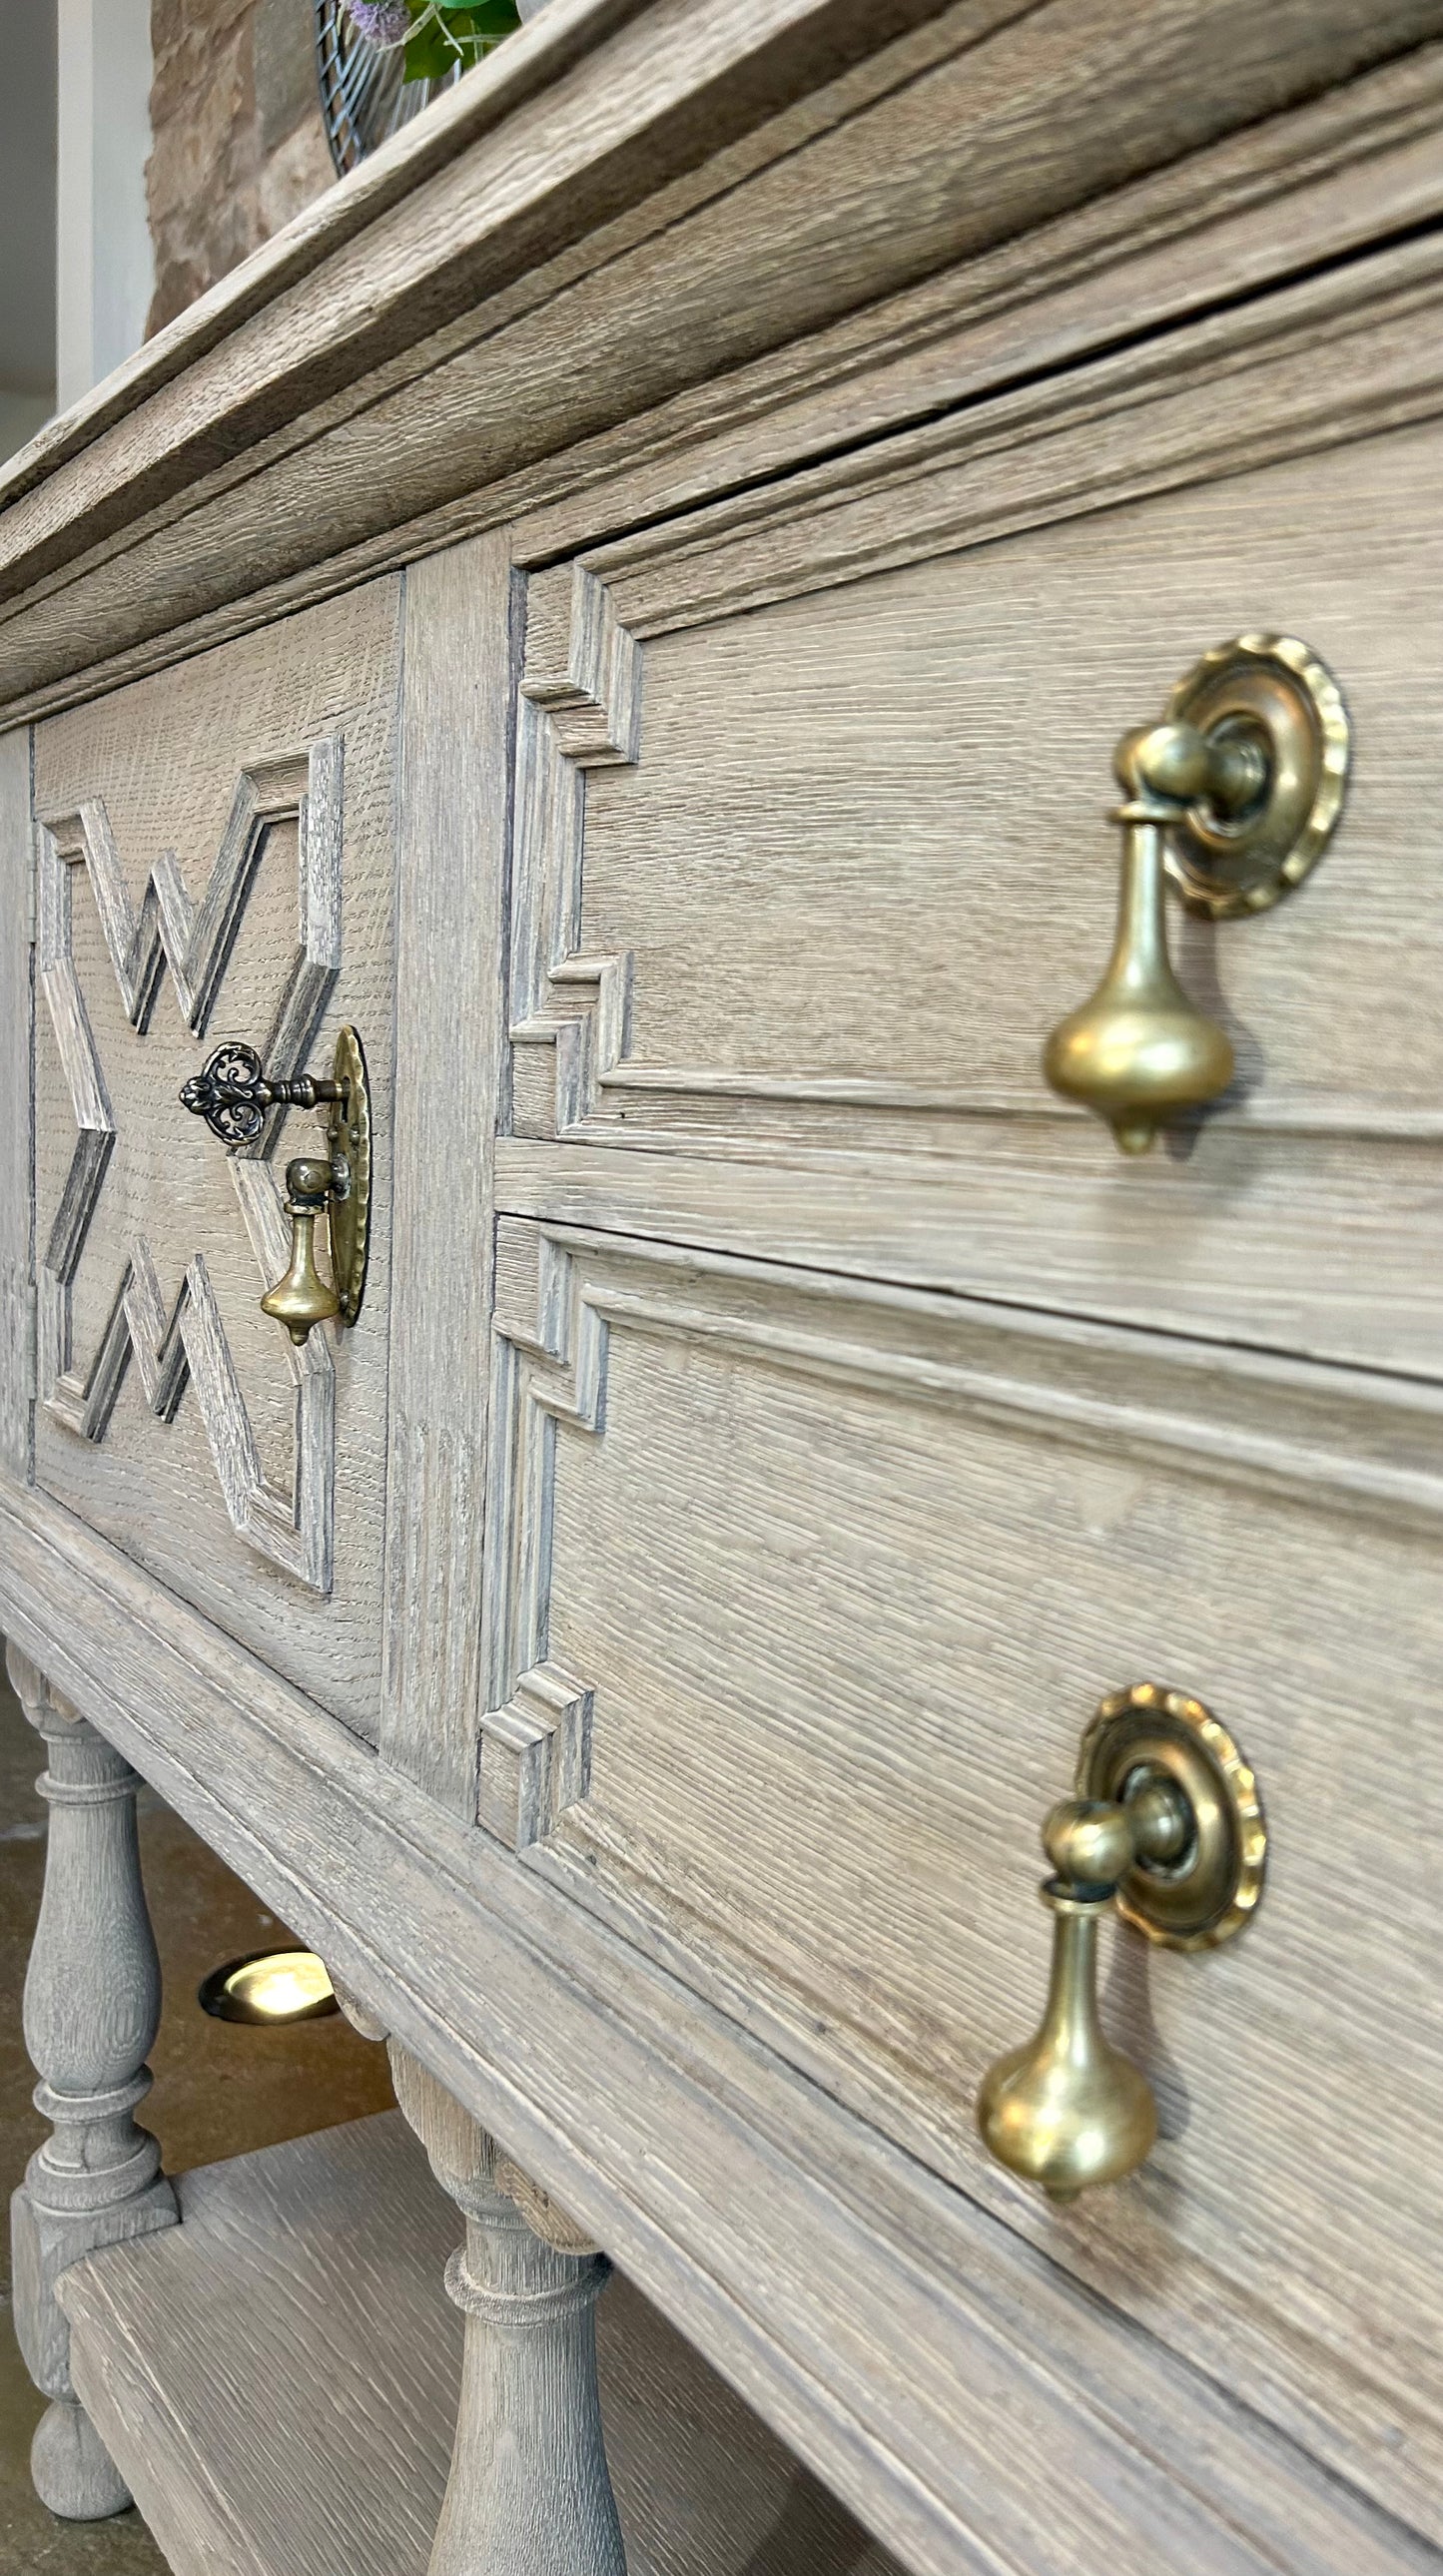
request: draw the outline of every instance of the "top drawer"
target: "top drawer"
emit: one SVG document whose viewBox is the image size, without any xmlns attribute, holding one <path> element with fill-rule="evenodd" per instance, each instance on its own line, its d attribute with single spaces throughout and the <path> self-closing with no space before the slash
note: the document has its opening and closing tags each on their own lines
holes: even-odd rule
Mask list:
<svg viewBox="0 0 1443 2576">
<path fill-rule="evenodd" d="M 222 1037 L 248 1040 L 279 1075 L 326 1066 L 341 1023 L 357 1023 L 368 1051 L 380 1171 L 388 1170 L 393 1002 L 393 775 L 400 667 L 400 582 L 389 579 L 39 725 L 35 734 L 37 1482 L 362 1732 L 375 1733 L 380 1685 L 389 1250 L 387 1191 L 377 1197 L 367 1303 L 353 1332 L 315 1335 L 297 1352 L 259 1310 L 259 1293 L 284 1268 L 289 1231 L 282 1204 L 286 1156 L 319 1148 L 317 1123 L 297 1109 L 271 1120 L 255 1146 L 230 1154 L 179 1105 L 180 1086 Z"/>
<path fill-rule="evenodd" d="M 1436 1003 L 1443 932 L 1430 845 L 1443 784 L 1443 533 L 1436 514 L 1437 433 L 1423 428 L 1139 498 L 1187 458 L 1177 399 L 1120 410 L 1103 451 L 1080 385 L 1042 427 L 958 425 L 882 465 L 868 459 L 531 580 L 518 818 L 515 1137 L 503 1154 L 503 1194 L 515 1209 L 1330 1360 L 1435 1376 L 1443 1030 Z M 1273 913 L 1219 925 L 1170 912 L 1180 981 L 1233 1038 L 1239 1079 L 1219 1108 L 1129 1165 L 1097 1124 L 1047 1091 L 1039 1062 L 1046 1033 L 1097 981 L 1112 939 L 1119 861 L 1110 756 L 1122 731 L 1163 716 L 1171 690 L 1208 646 L 1259 628 L 1302 636 L 1336 673 L 1354 725 L 1354 775 L 1338 833 L 1308 881 Z M 1260 444 L 1266 383 L 1234 392 L 1237 450 Z M 1087 516 L 1073 516 L 1082 447 L 1091 451 Z"/>
</svg>

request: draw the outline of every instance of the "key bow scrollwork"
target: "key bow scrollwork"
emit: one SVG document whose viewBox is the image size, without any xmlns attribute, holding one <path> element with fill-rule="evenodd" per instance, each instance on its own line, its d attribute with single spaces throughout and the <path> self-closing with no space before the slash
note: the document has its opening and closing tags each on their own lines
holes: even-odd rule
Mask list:
<svg viewBox="0 0 1443 2576">
<path fill-rule="evenodd" d="M 259 1138 L 267 1111 L 275 1105 L 311 1109 L 321 1102 L 344 1100 L 344 1082 L 307 1075 L 286 1079 L 266 1076 L 259 1052 L 245 1042 L 231 1041 L 218 1048 L 200 1072 L 188 1078 L 179 1093 L 183 1106 L 201 1117 L 216 1136 L 229 1145 L 249 1144 Z"/>
</svg>

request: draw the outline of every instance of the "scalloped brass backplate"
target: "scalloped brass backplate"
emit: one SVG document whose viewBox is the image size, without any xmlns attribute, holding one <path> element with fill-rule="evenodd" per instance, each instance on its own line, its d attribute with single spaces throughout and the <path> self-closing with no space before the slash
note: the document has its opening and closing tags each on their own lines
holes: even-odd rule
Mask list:
<svg viewBox="0 0 1443 2576">
<path fill-rule="evenodd" d="M 1308 874 L 1330 839 L 1341 810 L 1350 757 L 1350 726 L 1341 694 L 1325 664 L 1297 638 L 1253 632 L 1207 651 L 1171 694 L 1169 718 L 1194 727 L 1214 743 L 1249 742 L 1262 754 L 1266 782 L 1255 801 L 1227 814 L 1198 801 L 1166 828 L 1167 869 L 1189 909 L 1216 920 L 1245 916 L 1273 906 Z"/>
<path fill-rule="evenodd" d="M 372 1167 L 371 1108 L 366 1062 L 358 1031 L 347 1023 L 338 1033 L 333 1066 L 334 1077 L 343 1087 L 342 1098 L 331 1105 L 327 1135 L 332 1171 L 332 1188 L 329 1206 L 329 1235 L 333 1284 L 340 1303 L 341 1318 L 349 1325 L 355 1324 L 363 1304 L 369 1255 Z"/>
<path fill-rule="evenodd" d="M 1077 1772 L 1078 1797 L 1122 1803 L 1140 1774 L 1160 1775 L 1176 1784 L 1192 1813 L 1193 1827 L 1187 1847 L 1168 1864 L 1138 1860 L 1119 1884 L 1118 1912 L 1157 1943 L 1188 1950 L 1215 1946 L 1239 1931 L 1257 1909 L 1264 1883 L 1267 1834 L 1255 1776 L 1230 1734 L 1202 1703 L 1186 1694 L 1152 1683 L 1137 1683 L 1103 1700 L 1083 1736 Z"/>
</svg>

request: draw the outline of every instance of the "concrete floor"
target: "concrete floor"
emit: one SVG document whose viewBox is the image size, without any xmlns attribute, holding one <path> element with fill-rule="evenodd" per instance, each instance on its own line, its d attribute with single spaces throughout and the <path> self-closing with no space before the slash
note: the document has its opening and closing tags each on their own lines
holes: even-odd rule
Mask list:
<svg viewBox="0 0 1443 2576">
<path fill-rule="evenodd" d="M 362 2041 L 339 2015 L 274 2031 L 220 2023 L 200 2012 L 196 1986 L 212 1966 L 290 1936 L 180 1821 L 146 1791 L 141 1802 L 141 1854 L 165 1983 L 166 2008 L 151 2062 L 157 2082 L 142 2117 L 161 2140 L 166 2170 L 179 2172 L 386 2108 L 392 2098 L 383 2050 Z M 34 2081 L 21 2036 L 21 1991 L 44 1871 L 44 1809 L 33 1787 L 43 1752 L 7 1687 L 0 1667 L 0 2188 L 5 2204 L 44 2128 L 29 2099 Z M 27 2449 L 44 2403 L 29 2386 L 11 2331 L 8 2227 L 0 2246 L 0 2567 L 7 2576 L 164 2576 L 165 2563 L 135 2511 L 90 2526 L 56 2521 L 37 2501 L 29 2484 Z"/>
</svg>

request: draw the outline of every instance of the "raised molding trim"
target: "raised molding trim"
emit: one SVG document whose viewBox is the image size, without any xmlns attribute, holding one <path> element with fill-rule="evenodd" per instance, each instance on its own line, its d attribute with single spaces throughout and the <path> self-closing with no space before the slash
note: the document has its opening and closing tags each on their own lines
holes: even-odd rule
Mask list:
<svg viewBox="0 0 1443 2576">
<path fill-rule="evenodd" d="M 608 283 L 590 319 L 610 352 L 552 385 L 542 453 L 530 302 L 496 268 L 516 216 L 513 154 L 495 187 L 478 184 L 474 157 L 501 101 L 492 76 L 522 78 L 532 46 L 559 41 L 570 67 L 586 40 L 577 12 L 549 10 L 480 72 L 475 99 L 418 136 L 352 200 L 322 202 L 160 337 L 17 464 L 10 524 L 17 582 L 34 566 L 0 657 L 6 723 L 93 695 L 403 562 L 524 517 L 517 558 L 539 564 L 927 414 L 988 398 L 1023 371 L 1081 365 L 1115 338 L 1119 312 L 1137 329 L 1182 325 L 1221 291 L 1257 298 L 1288 273 L 1351 257 L 1356 299 L 1371 301 L 1376 265 L 1351 255 L 1436 218 L 1441 194 L 1433 135 L 1441 63 L 1398 7 L 1368 18 L 1337 0 L 1289 53 L 1295 101 L 1259 118 L 1256 80 L 1244 81 L 1242 118 L 1203 146 L 1059 210 L 899 291 L 892 248 L 907 224 L 878 225 L 869 244 L 845 238 L 853 280 L 843 316 L 757 356 L 748 184 L 795 148 L 791 117 L 771 118 L 742 147 L 742 186 L 726 152 L 683 181 L 660 186 L 654 128 L 629 135 L 638 242 L 689 218 L 720 190 L 737 208 L 726 255 L 671 330 L 701 354 L 696 377 L 657 399 L 653 370 L 636 360 L 635 279 L 609 225 L 597 235 Z M 577 179 L 602 151 L 615 171 L 617 119 L 598 108 L 588 73 L 563 85 L 543 153 L 546 240 L 574 241 Z M 727 44 L 711 14 L 676 45 L 659 45 L 643 13 L 629 73 L 607 61 L 624 126 L 659 77 L 695 129 Z M 1183 90 L 1192 134 L 1201 108 L 1197 64 L 1171 20 L 1154 63 L 1160 109 Z M 405 177 L 448 163 L 456 224 L 406 218 Z M 379 510 L 369 445 L 352 424 L 380 392 L 388 398 L 391 516 Z M 839 85 L 834 113 L 885 94 L 928 29 Z M 268 435 L 236 434 L 236 401 L 253 397 L 259 367 L 279 406 Z M 457 317 L 415 342 L 412 322 L 460 272 Z M 598 376 L 636 384 L 625 416 L 597 427 Z M 1004 127 L 1015 151 L 1040 102 L 1023 78 Z M 976 110 L 983 147 L 1000 132 L 994 92 L 982 81 Z M 470 435 L 482 449 L 470 487 L 457 492 L 457 442 Z M 226 365 L 225 332 L 245 324 L 248 367 Z M 359 265 L 347 242 L 373 216 L 375 256 Z M 710 356 L 719 315 L 736 357 L 722 368 Z M 378 342 L 375 276 L 385 271 L 389 316 Z M 450 400 L 457 434 L 437 439 L 435 404 Z M 1230 51 L 1220 42 L 1208 79 L 1227 89 Z M 360 328 L 337 342 L 337 292 Z M 477 256 L 496 290 L 476 303 Z M 530 207 L 527 254 L 544 263 Z M 909 181 L 871 164 L 872 184 Z M 752 9 L 746 41 L 766 42 Z"/>
<path fill-rule="evenodd" d="M 777 1982 L 764 1993 L 706 1911 L 691 1912 L 660 1851 L 590 1794 L 593 1732 L 604 1745 L 607 1673 L 595 1669 L 581 1709 L 579 1686 L 543 1658 L 552 1625 L 554 1533 L 565 1468 L 556 1451 L 558 1422 L 604 1436 L 607 1373 L 627 1366 L 625 1335 L 680 1340 L 689 1350 L 734 1352 L 761 1371 L 832 1383 L 845 1401 L 864 1388 L 937 1416 L 937 1439 L 950 1443 L 954 1414 L 1108 1463 L 1214 1480 L 1272 1501 L 1354 1516 L 1436 1543 L 1443 1528 L 1443 1386 L 1304 1360 L 1032 1310 L 540 1220 L 503 1216 L 496 1331 L 495 1477 L 524 1490 L 524 1538 L 487 1602 L 487 1644 L 506 1705 L 483 1719 L 482 1779 L 495 1783 L 495 1805 L 480 1820 L 555 1888 L 687 1981 L 824 2086 L 844 2080 L 852 2102 L 914 2154 L 938 2152 L 929 2105 L 845 2046 L 839 2024 L 819 2040 L 807 2006 Z M 631 1543 L 616 1501 L 585 1536 L 590 1568 Z M 585 1780 L 572 1798 L 554 1788 L 569 1752 L 554 1743 L 561 1724 L 584 1729 Z M 552 1737 L 544 1747 L 527 1734 L 528 1721 Z"/>
<path fill-rule="evenodd" d="M 1412 1380 L 1250 1351 L 1229 1351 L 1183 1338 L 939 1294 L 515 1217 L 503 1217 L 495 1343 L 490 1529 L 508 1533 L 507 1555 L 488 1563 L 482 1634 L 491 1703 L 481 1723 L 479 1823 L 577 1900 L 751 2023 L 757 1999 L 713 1956 L 704 1925 L 678 1961 L 674 1910 L 655 1904 L 655 1860 L 605 1813 L 588 1814 L 598 1673 L 585 1685 L 550 1660 L 558 1423 L 603 1437 L 612 1327 L 743 1353 L 759 1365 L 973 1417 L 1098 1457 L 1214 1479 L 1285 1502 L 1359 1515 L 1436 1540 L 1443 1525 L 1443 1475 L 1438 1466 L 1443 1390 Z M 772 2039 L 825 2082 L 836 2068 L 783 2009 Z"/>
<path fill-rule="evenodd" d="M 590 1788 L 592 1691 L 548 1660 L 556 1428 L 562 1422 L 596 1437 L 604 1427 L 608 1329 L 596 1306 L 582 1294 L 576 1265 L 564 1247 L 538 1231 L 535 1235 L 536 1322 L 496 1319 L 490 1417 L 493 1428 L 486 1526 L 505 1539 L 489 1551 L 483 1595 L 483 1651 L 487 1704 L 481 1723 L 479 1822 L 517 1851 L 546 1838 L 564 1810 L 584 1800 Z"/>
<path fill-rule="evenodd" d="M 685 520 L 650 526 L 588 548 L 583 560 L 616 594 L 617 612 L 642 639 L 818 590 L 1190 484 L 1243 473 L 1436 417 L 1443 404 L 1443 378 L 1430 330 L 1443 288 L 1443 255 L 1434 232 L 1182 325 L 1165 336 L 995 393 L 699 508 Z M 1371 344 L 1367 361 L 1342 355 L 1359 340 Z"/>
<path fill-rule="evenodd" d="M 590 1787 L 592 1691 L 544 1661 L 519 1675 L 506 1706 L 487 1712 L 483 1719 L 478 1821 L 515 1851 L 547 1838 L 565 1810 L 585 1799 Z"/>
<path fill-rule="evenodd" d="M 665 1337 L 692 1353 L 729 1351 L 765 1378 L 814 1383 L 818 1413 L 858 1415 L 859 1389 L 905 1405 L 944 1454 L 981 1424 L 1109 1467 L 1201 1478 L 1307 1510 L 1368 1514 L 1394 1532 L 1436 1541 L 1443 1524 L 1443 1388 L 1131 1329 L 715 1253 L 514 1217 L 503 1219 L 498 1257 L 498 1363 L 527 1352 L 556 1405 L 548 1423 L 515 1403 L 510 1423 L 499 1402 L 492 1418 L 530 1482 L 528 1635 L 543 1640 L 565 1619 L 566 1651 L 594 1684 L 599 1795 L 558 1814 L 553 1827 L 512 1844 L 530 1874 L 731 2017 L 745 2033 L 966 2193 L 980 2190 L 941 2096 L 871 2045 L 864 2014 L 852 2028 L 842 2008 L 817 2021 L 814 1989 L 752 1940 L 753 1927 L 679 1869 L 659 1823 L 607 1795 L 608 1728 L 627 1734 L 616 1662 L 599 1640 L 607 1619 L 552 1595 L 556 1529 L 565 1532 L 565 1563 L 585 1563 L 585 1600 L 599 1603 L 611 1573 L 638 1542 L 629 1505 L 641 1453 L 629 1444 L 627 1482 L 599 1480 L 588 1461 L 584 1504 L 567 1481 L 583 1472 L 570 1444 L 556 1450 L 555 1424 L 570 1417 L 594 1436 L 605 1434 L 605 1382 L 593 1366 L 593 1401 L 578 1403 L 582 1352 L 603 1353 L 617 1409 L 656 1361 L 645 1345 Z M 1220 2350 L 1243 2313 L 1230 2290 L 1210 2325 Z M 1200 2295 L 1218 2300 L 1216 2275 L 1206 2274 Z"/>
<path fill-rule="evenodd" d="M 632 971 L 631 955 L 588 956 L 580 950 L 587 770 L 634 763 L 638 755 L 641 693 L 640 648 L 619 621 L 607 588 L 577 563 L 534 577 L 528 585 L 527 634 L 517 731 L 512 931 L 511 1039 L 514 1047 L 554 1049 L 554 1108 L 548 1121 L 527 1100 L 524 1067 L 517 1066 L 517 1131 L 562 1136 L 575 1132 L 595 1107 L 597 1088 L 626 1052 Z"/>
<path fill-rule="evenodd" d="M 1423 320 L 1436 312 L 1443 275 L 1435 236 L 1387 254 L 1387 274 L 1371 301 L 1360 299 L 1352 269 L 1175 333 L 1168 340 L 927 423 L 531 575 L 518 733 L 513 874 L 512 1135 L 537 1141 L 603 1140 L 624 1151 L 717 1150 L 758 1141 L 754 1104 L 821 1112 L 826 1141 L 856 1150 L 860 1123 L 918 1116 L 1067 1128 L 1087 1118 L 1042 1083 L 942 1089 L 895 1081 L 638 1061 L 630 1054 L 636 954 L 583 949 L 587 769 L 635 764 L 641 756 L 641 671 L 645 642 L 1109 507 L 1428 419 L 1443 405 L 1443 379 Z M 1278 1103 L 1264 1090 L 1227 1103 L 1219 1123 L 1255 1134 L 1432 1140 L 1443 1133 L 1443 1113 L 1353 1101 L 1343 1092 Z M 1377 341 L 1377 365 L 1350 368 L 1346 396 L 1318 368 L 1318 349 L 1365 336 Z M 524 1059 L 543 1046 L 555 1049 L 554 1102 Z"/>
<path fill-rule="evenodd" d="M 847 1279 L 773 1262 L 511 1215 L 505 1219 L 516 1268 L 523 1243 L 537 1283 L 537 1322 L 531 1329 L 497 1305 L 497 1366 L 507 1377 L 505 1408 L 498 1404 L 498 1472 L 517 1482 L 523 1533 L 507 1588 L 494 1594 L 491 1633 L 497 1683 L 541 1661 L 549 1628 L 556 1423 L 603 1435 L 611 1327 L 621 1326 L 750 1354 L 762 1363 L 951 1406 L 1104 1453 L 1207 1475 L 1317 1507 L 1361 1511 L 1436 1534 L 1443 1519 L 1443 1474 L 1438 1465 L 1443 1388 L 1412 1378 L 1208 1343 L 871 1279 Z"/>
<path fill-rule="evenodd" d="M 312 1589 L 327 1592 L 332 1578 L 334 1498 L 334 1368 L 323 1336 L 287 1353 L 296 1390 L 295 1468 L 289 1491 L 268 1483 L 202 1254 L 193 1256 L 169 1305 L 148 1240 L 135 1236 L 99 1345 L 82 1367 L 73 1350 L 72 1288 L 115 1143 L 116 1119 L 72 955 L 72 869 L 84 865 L 127 1018 L 143 1040 L 167 966 L 183 1018 L 198 1036 L 208 1025 L 267 835 L 276 822 L 295 816 L 299 840 L 297 945 L 264 1049 L 266 1062 L 283 1076 L 300 1069 L 341 966 L 342 740 L 329 736 L 304 751 L 242 771 L 207 889 L 196 907 L 170 850 L 154 865 L 135 907 L 102 800 L 38 819 L 37 981 L 48 1007 L 77 1129 L 76 1148 L 38 1272 L 39 1390 L 50 1416 L 85 1440 L 103 1441 L 132 1355 L 148 1407 L 163 1423 L 172 1420 L 188 1377 L 193 1383 L 228 1518 L 242 1540 Z M 254 1144 L 231 1152 L 228 1168 L 263 1283 L 284 1265 L 288 1241 L 281 1192 L 270 1163 L 281 1121 L 277 1111 Z"/>
<path fill-rule="evenodd" d="M 1085 1126 L 1090 1112 L 1042 1089 L 979 1085 L 970 1089 L 931 1088 L 850 1076 L 790 1079 L 779 1075 L 619 1063 L 598 1077 L 598 1088 L 656 1096 L 695 1096 L 713 1101 L 759 1101 L 890 1112 L 950 1113 L 958 1117 L 1024 1119 L 1030 1122 Z M 1228 1105 L 1228 1123 L 1259 1133 L 1443 1142 L 1443 1108 L 1403 1106 L 1385 1110 L 1338 1095 L 1314 1094 L 1306 1104 L 1290 1100 L 1274 1104 L 1251 1092 Z M 608 1141 L 624 1145 L 632 1140 L 608 1132 Z"/>
</svg>

